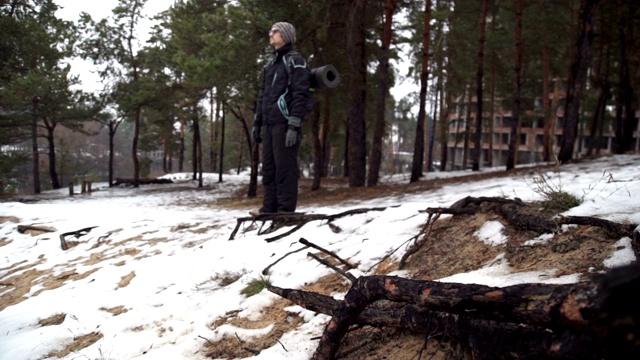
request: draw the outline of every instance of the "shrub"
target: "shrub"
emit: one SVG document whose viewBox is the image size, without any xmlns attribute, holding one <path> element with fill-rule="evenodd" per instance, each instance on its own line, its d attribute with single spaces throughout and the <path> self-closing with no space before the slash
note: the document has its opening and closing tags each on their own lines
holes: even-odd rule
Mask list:
<svg viewBox="0 0 640 360">
<path fill-rule="evenodd" d="M 546 173 L 533 178 L 534 186 L 532 190 L 543 197 L 542 205 L 546 208 L 562 212 L 579 205 L 582 203 L 582 199 L 563 190 L 561 182 L 558 180 L 557 184 L 554 184 Z"/>
<path fill-rule="evenodd" d="M 241 294 L 248 297 L 255 295 L 259 293 L 268 286 L 271 285 L 269 277 L 260 276 L 260 278 L 255 278 L 250 281 L 245 288 L 241 289 Z"/>
</svg>

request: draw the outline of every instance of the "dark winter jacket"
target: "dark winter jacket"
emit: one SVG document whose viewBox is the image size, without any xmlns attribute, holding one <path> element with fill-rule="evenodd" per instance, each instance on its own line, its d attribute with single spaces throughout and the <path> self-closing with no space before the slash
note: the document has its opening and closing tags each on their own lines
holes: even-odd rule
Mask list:
<svg viewBox="0 0 640 360">
<path fill-rule="evenodd" d="M 287 44 L 276 50 L 264 69 L 260 88 L 254 125 L 260 126 L 268 124 L 297 122 L 299 127 L 300 122 L 308 114 L 307 105 L 310 96 L 310 69 L 302 55 L 296 51 L 292 52 L 292 44 Z M 286 67 L 285 60 L 289 63 L 291 75 L 290 80 Z"/>
</svg>

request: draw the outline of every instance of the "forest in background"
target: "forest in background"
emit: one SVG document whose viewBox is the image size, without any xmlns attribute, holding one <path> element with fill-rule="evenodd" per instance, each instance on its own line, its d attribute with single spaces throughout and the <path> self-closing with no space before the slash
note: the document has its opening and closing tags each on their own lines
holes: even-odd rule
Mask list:
<svg viewBox="0 0 640 360">
<path fill-rule="evenodd" d="M 64 187 L 68 182 L 81 180 L 114 182 L 116 177 L 129 178 L 136 187 L 142 178 L 170 172 L 192 172 L 202 186 L 202 173 L 251 168 L 248 197 L 256 196 L 260 146 L 249 137 L 262 68 L 272 52 L 266 34 L 273 22 L 288 21 L 297 27 L 297 47 L 313 67 L 332 63 L 339 71 L 343 82 L 336 88 L 316 92 L 314 112 L 304 120 L 301 164 L 313 178 L 313 189 L 320 189 L 323 176 L 345 176 L 351 187 L 376 186 L 382 174 L 410 170 L 413 183 L 438 163 L 441 171 L 447 171 L 448 118 L 463 106 L 467 109 L 465 132 L 469 136 L 465 150 L 474 171 L 484 166 L 480 153 L 496 108 L 511 110 L 508 170 L 517 164 L 517 137 L 520 128 L 541 118 L 546 135 L 540 147 L 546 161 L 568 162 L 582 155 L 576 149 L 578 127 L 589 129 L 594 144 L 609 126 L 615 131 L 612 149 L 616 154 L 637 150 L 635 141 L 640 77 L 640 4 L 634 0 L 436 0 L 414 1 L 392 0 L 308 0 L 256 1 L 176 0 L 173 6 L 159 15 L 159 22 L 143 45 L 134 27 L 142 18 L 146 0 L 120 0 L 112 12 L 97 20 L 84 13 L 76 22 L 58 19 L 56 0 L 4 0 L 0 5 L 0 192 L 6 194 Z M 97 94 L 81 91 L 81 77 L 71 75 L 70 57 L 91 60 L 105 85 Z M 403 99 L 393 99 L 388 89 L 404 80 L 415 83 L 419 90 Z M 412 153 L 407 170 L 388 166 L 394 152 Z M 562 137 L 554 153 L 554 123 L 557 112 L 562 114 Z M 409 67 L 401 70 L 394 66 L 401 55 Z"/>
</svg>

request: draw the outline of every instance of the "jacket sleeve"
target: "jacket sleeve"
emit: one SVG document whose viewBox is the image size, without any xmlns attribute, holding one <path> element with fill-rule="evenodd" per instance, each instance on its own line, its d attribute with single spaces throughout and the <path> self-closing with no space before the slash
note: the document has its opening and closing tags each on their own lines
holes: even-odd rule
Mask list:
<svg viewBox="0 0 640 360">
<path fill-rule="evenodd" d="M 291 84 L 292 98 L 290 108 L 290 116 L 298 118 L 301 120 L 309 113 L 308 106 L 310 95 L 310 70 L 308 65 L 304 58 L 299 54 L 297 54 L 291 58 L 292 64 Z"/>
</svg>

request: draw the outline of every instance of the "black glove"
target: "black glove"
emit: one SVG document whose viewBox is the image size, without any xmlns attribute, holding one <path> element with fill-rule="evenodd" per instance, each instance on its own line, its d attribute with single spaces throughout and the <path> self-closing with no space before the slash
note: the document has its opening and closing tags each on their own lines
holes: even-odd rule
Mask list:
<svg viewBox="0 0 640 360">
<path fill-rule="evenodd" d="M 286 134 L 285 143 L 285 147 L 292 147 L 297 143 L 298 139 L 298 131 L 301 125 L 302 119 L 295 117 L 288 117 L 288 129 Z"/>
<path fill-rule="evenodd" d="M 261 133 L 261 127 L 256 125 L 254 125 L 252 131 L 253 138 L 256 143 L 260 143 L 262 142 Z"/>
</svg>

